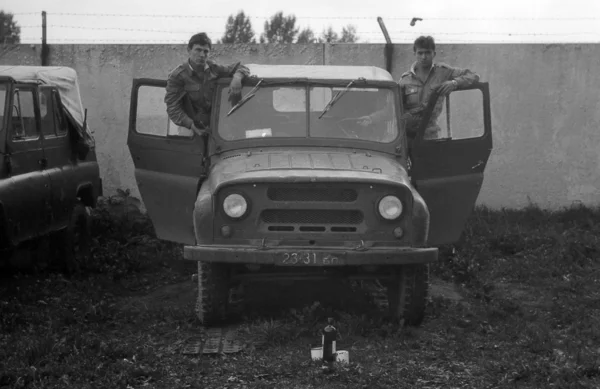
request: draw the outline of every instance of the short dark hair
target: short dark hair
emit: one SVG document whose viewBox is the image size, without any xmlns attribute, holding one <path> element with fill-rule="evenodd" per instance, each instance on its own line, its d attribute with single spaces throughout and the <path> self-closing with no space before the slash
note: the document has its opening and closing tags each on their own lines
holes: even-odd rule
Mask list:
<svg viewBox="0 0 600 389">
<path fill-rule="evenodd" d="M 212 50 L 211 44 L 211 40 L 206 33 L 202 32 L 201 32 L 192 36 L 189 41 L 188 45 L 188 49 L 192 49 L 195 44 L 204 45 L 208 45 Z"/>
<path fill-rule="evenodd" d="M 435 42 L 433 37 L 431 36 L 419 36 L 414 42 L 413 47 L 413 51 L 416 52 L 417 48 L 418 47 L 435 51 Z"/>
</svg>

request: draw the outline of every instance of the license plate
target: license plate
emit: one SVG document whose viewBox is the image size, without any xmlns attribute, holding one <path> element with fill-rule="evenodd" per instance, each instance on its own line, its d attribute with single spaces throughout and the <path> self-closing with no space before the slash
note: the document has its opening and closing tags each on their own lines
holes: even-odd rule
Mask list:
<svg viewBox="0 0 600 389">
<path fill-rule="evenodd" d="M 279 254 L 277 261 L 277 265 L 290 266 L 328 266 L 343 265 L 345 262 L 345 257 L 344 253 L 327 253 L 308 251 L 302 251 L 290 252 L 292 251 Z"/>
</svg>

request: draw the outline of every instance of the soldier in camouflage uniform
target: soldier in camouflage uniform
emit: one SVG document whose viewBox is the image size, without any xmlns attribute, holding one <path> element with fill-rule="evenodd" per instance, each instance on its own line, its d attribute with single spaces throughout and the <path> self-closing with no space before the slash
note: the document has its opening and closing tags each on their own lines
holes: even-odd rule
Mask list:
<svg viewBox="0 0 600 389">
<path fill-rule="evenodd" d="M 230 86 L 230 100 L 234 103 L 240 100 L 242 85 L 242 80 L 249 75 L 249 70 L 239 62 L 225 66 L 208 59 L 212 47 L 210 38 L 204 33 L 197 33 L 190 38 L 187 49 L 189 57 L 187 61 L 178 66 L 169 73 L 164 100 L 167 106 L 167 112 L 169 117 L 176 125 L 190 129 L 199 135 L 204 135 L 210 124 L 210 114 L 213 93 L 216 86 L 217 78 L 233 77 Z"/>
</svg>

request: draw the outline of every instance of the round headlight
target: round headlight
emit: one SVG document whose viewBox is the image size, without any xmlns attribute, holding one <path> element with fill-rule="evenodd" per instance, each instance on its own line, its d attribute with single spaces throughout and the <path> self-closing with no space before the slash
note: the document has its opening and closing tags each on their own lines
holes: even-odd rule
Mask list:
<svg viewBox="0 0 600 389">
<path fill-rule="evenodd" d="M 246 212 L 248 208 L 247 202 L 243 196 L 238 194 L 230 194 L 224 199 L 223 206 L 224 211 L 229 217 L 234 218 L 239 218 L 243 216 Z"/>
<path fill-rule="evenodd" d="M 379 204 L 378 209 L 382 217 L 388 220 L 393 220 L 398 218 L 402 214 L 403 208 L 402 203 L 397 197 L 389 195 L 391 196 L 386 196 L 380 200 Z"/>
</svg>

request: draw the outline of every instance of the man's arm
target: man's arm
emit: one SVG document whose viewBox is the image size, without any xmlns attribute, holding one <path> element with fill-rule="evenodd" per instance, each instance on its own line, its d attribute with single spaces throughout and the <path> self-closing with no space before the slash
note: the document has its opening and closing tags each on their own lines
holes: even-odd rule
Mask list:
<svg viewBox="0 0 600 389">
<path fill-rule="evenodd" d="M 216 74 L 217 78 L 226 77 L 232 77 L 230 85 L 230 100 L 232 104 L 236 104 L 241 98 L 242 82 L 244 78 L 250 75 L 250 70 L 240 62 L 236 62 L 236 63 L 228 65 L 221 65 L 213 63 L 212 71 Z"/>
<path fill-rule="evenodd" d="M 451 92 L 458 88 L 462 88 L 470 86 L 479 81 L 479 75 L 475 73 L 468 69 L 459 68 L 450 66 L 446 64 L 440 64 L 441 67 L 446 69 L 447 73 L 445 73 L 444 77 L 447 81 L 442 82 L 437 88 L 438 93 L 442 95 L 446 95 Z"/>
<path fill-rule="evenodd" d="M 241 81 L 250 74 L 250 70 L 244 65 L 239 62 L 228 65 L 222 65 L 213 63 L 212 70 L 216 74 L 218 78 L 230 77 L 237 78 Z"/>
<path fill-rule="evenodd" d="M 167 81 L 166 92 L 164 100 L 166 104 L 169 117 L 176 125 L 192 129 L 193 119 L 186 114 L 182 106 L 182 100 L 185 96 L 184 81 L 179 75 L 178 69 L 176 69 L 170 73 Z"/>
<path fill-rule="evenodd" d="M 454 67 L 451 68 L 450 80 L 455 80 L 459 87 L 467 87 L 472 85 L 479 81 L 479 75 L 475 73 L 468 69 Z"/>
</svg>

